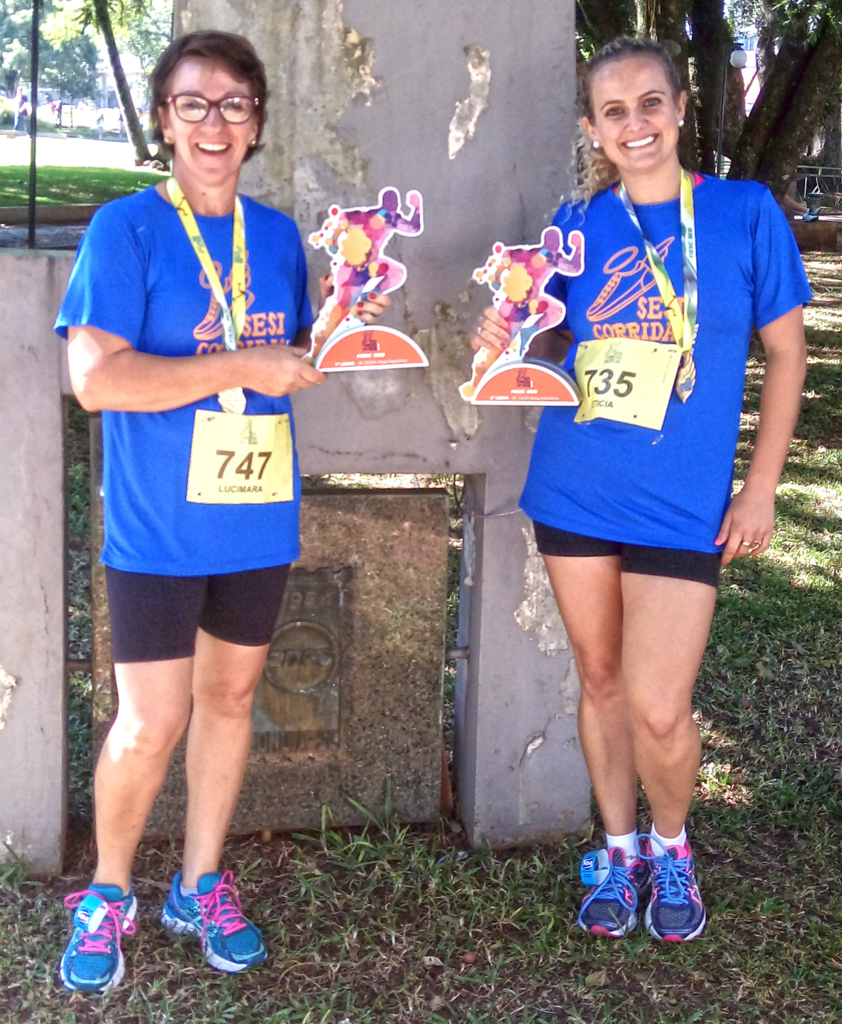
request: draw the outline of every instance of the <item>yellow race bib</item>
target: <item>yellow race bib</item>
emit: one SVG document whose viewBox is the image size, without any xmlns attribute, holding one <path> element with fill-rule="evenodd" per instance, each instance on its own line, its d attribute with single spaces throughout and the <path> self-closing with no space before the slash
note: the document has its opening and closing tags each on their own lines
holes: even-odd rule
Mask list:
<svg viewBox="0 0 842 1024">
<path fill-rule="evenodd" d="M 579 423 L 599 418 L 655 429 L 662 427 L 681 358 L 679 345 L 656 343 L 638 339 L 613 337 L 580 342 L 575 359 L 575 375 L 583 398 L 574 420 Z"/>
<path fill-rule="evenodd" d="M 255 416 L 198 410 L 195 414 L 188 479 L 187 502 L 214 504 L 256 504 L 293 501 L 293 447 L 288 414 Z"/>
</svg>

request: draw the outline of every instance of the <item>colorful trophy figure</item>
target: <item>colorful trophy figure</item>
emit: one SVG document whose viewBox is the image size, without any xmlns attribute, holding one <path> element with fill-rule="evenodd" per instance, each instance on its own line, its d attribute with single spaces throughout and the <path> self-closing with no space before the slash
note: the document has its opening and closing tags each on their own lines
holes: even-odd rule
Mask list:
<svg viewBox="0 0 842 1024">
<path fill-rule="evenodd" d="M 530 343 L 535 336 L 562 323 L 566 312 L 565 304 L 545 292 L 545 285 L 555 272 L 573 277 L 582 274 L 584 267 L 584 235 L 575 229 L 568 234 L 568 251 L 564 249 L 563 235 L 559 228 L 551 226 L 544 229 L 539 245 L 508 247 L 497 241 L 486 264 L 473 272 L 473 279 L 490 287 L 494 294 L 493 305 L 509 325 L 510 344 L 500 353 L 483 346 L 474 356 L 471 380 L 460 386 L 460 394 L 465 400 L 477 405 L 506 403 L 512 405 L 579 405 L 579 396 L 575 380 L 556 364 L 546 360 L 526 359 Z"/>
<path fill-rule="evenodd" d="M 370 292 L 389 293 L 401 288 L 408 273 L 403 264 L 383 255 L 383 251 L 394 233 L 415 237 L 423 231 L 422 198 L 418 191 L 410 191 L 405 198 L 411 213 L 402 214 L 400 194 L 396 188 L 381 189 L 377 206 L 343 209 L 333 204 L 320 231 L 310 235 L 309 244 L 330 252 L 333 289 L 312 328 L 309 358 L 320 371 L 388 369 L 428 366 L 428 360 L 416 343 L 406 335 L 391 328 L 370 326 L 355 315 L 356 308 Z"/>
</svg>

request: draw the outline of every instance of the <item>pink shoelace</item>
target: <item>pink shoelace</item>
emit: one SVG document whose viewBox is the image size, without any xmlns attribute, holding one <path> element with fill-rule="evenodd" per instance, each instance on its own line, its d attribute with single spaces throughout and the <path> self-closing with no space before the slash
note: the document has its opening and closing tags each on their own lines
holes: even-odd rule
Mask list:
<svg viewBox="0 0 842 1024">
<path fill-rule="evenodd" d="M 220 881 L 209 893 L 196 896 L 203 920 L 203 941 L 206 934 L 208 926 L 212 924 L 219 926 L 225 937 L 245 929 L 247 925 L 238 896 L 233 886 L 234 876 L 232 871 L 228 870 L 222 874 Z"/>
<path fill-rule="evenodd" d="M 66 896 L 64 902 L 67 909 L 75 909 L 89 896 L 96 896 L 105 903 L 107 910 L 98 928 L 93 932 L 84 934 L 77 948 L 78 953 L 109 955 L 112 942 L 116 940 L 118 951 L 121 947 L 121 934 L 135 934 L 136 926 L 120 909 L 118 904 L 107 901 L 95 890 L 88 889 Z"/>
</svg>

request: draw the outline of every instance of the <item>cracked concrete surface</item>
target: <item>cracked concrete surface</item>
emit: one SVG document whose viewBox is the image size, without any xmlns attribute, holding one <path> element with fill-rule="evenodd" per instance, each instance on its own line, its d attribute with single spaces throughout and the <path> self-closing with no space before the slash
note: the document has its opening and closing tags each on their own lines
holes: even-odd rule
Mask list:
<svg viewBox="0 0 842 1024">
<path fill-rule="evenodd" d="M 449 126 L 448 139 L 448 159 L 453 160 L 468 140 L 473 139 L 479 118 L 488 106 L 491 74 L 490 61 L 490 51 L 484 49 L 475 43 L 464 47 L 470 81 L 469 95 L 467 99 L 457 102 L 455 112 Z"/>
<path fill-rule="evenodd" d="M 12 694 L 19 681 L 16 678 L 5 671 L 1 663 L 0 665 L 0 730 L 2 730 L 5 726 L 12 698 Z"/>
<path fill-rule="evenodd" d="M 539 554 L 531 527 L 524 527 L 522 532 L 526 539 L 527 555 L 524 570 L 525 599 L 515 612 L 515 618 L 521 628 L 537 636 L 539 649 L 550 657 L 569 649 L 569 640 L 554 597 L 542 558 Z"/>
</svg>

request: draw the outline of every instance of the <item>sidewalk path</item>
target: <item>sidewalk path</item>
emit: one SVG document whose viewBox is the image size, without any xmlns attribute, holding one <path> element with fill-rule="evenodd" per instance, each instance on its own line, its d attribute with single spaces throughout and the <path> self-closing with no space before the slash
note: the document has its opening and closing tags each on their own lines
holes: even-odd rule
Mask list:
<svg viewBox="0 0 842 1024">
<path fill-rule="evenodd" d="M 127 142 L 58 137 L 46 134 L 38 134 L 36 145 L 36 164 L 43 166 L 67 166 L 135 169 L 135 156 L 133 147 Z M 0 166 L 28 166 L 30 159 L 30 141 L 28 136 L 22 135 L 10 138 L 0 132 Z"/>
</svg>

